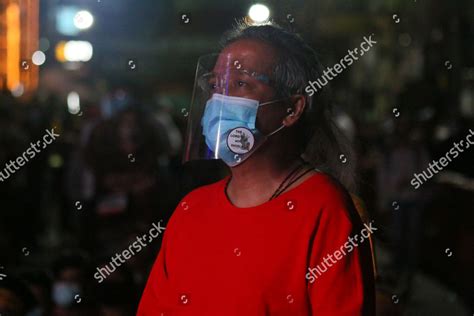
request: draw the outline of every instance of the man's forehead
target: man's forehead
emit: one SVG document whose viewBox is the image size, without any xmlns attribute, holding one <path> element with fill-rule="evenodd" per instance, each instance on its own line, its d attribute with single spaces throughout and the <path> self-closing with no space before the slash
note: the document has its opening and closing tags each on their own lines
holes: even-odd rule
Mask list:
<svg viewBox="0 0 474 316">
<path fill-rule="evenodd" d="M 238 47 L 230 46 L 222 51 L 218 56 L 214 69 L 214 72 L 221 73 L 229 69 L 244 70 L 251 72 L 263 73 L 269 75 L 271 72 L 274 60 L 270 54 L 266 53 L 260 49 L 253 49 L 249 47 L 242 46 Z"/>
</svg>

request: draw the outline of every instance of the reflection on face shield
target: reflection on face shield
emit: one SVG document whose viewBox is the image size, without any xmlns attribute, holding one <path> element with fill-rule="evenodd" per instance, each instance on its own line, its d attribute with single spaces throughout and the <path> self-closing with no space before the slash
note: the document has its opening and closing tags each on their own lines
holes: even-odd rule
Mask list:
<svg viewBox="0 0 474 316">
<path fill-rule="evenodd" d="M 207 94 L 209 98 L 215 93 L 231 96 L 243 96 L 254 91 L 263 83 L 267 84 L 271 81 L 267 76 L 262 74 L 250 73 L 246 71 L 230 70 L 223 74 L 209 73 L 205 74 L 198 79 L 198 83 L 203 92 Z"/>
</svg>

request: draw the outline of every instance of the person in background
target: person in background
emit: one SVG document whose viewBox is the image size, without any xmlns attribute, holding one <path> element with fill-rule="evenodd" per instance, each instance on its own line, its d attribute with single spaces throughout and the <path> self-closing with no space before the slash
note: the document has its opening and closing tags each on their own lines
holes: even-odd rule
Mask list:
<svg viewBox="0 0 474 316">
<path fill-rule="evenodd" d="M 35 316 L 38 314 L 34 314 L 35 299 L 33 295 L 26 285 L 21 280 L 10 274 L 9 274 L 0 281 L 0 315 L 11 316 Z"/>
<path fill-rule="evenodd" d="M 425 206 L 430 195 L 429 189 L 430 183 L 416 191 L 410 183 L 414 175 L 428 166 L 430 157 L 426 147 L 422 131 L 411 122 L 402 120 L 397 128 L 393 145 L 385 151 L 386 157 L 384 163 L 379 166 L 379 177 L 378 182 L 380 187 L 379 191 L 384 193 L 381 197 L 381 203 L 385 209 L 396 209 L 392 213 L 392 222 L 391 239 L 393 243 L 394 258 L 391 269 L 396 278 L 398 292 L 403 293 L 410 290 L 411 282 L 418 267 L 420 248 L 420 244 L 423 228 L 422 220 Z"/>
<path fill-rule="evenodd" d="M 30 290 L 34 296 L 37 303 L 31 316 L 42 316 L 51 315 L 52 309 L 52 299 L 51 295 L 52 291 L 52 281 L 50 277 L 45 273 L 41 271 L 29 271 L 22 274 L 22 278 L 28 286 Z"/>
<path fill-rule="evenodd" d="M 90 298 L 86 299 L 89 288 L 87 282 L 87 278 L 88 264 L 85 256 L 78 253 L 68 253 L 59 256 L 53 264 L 53 271 L 54 279 L 52 289 L 53 310 L 52 313 L 53 316 L 70 316 L 95 315 Z"/>
</svg>

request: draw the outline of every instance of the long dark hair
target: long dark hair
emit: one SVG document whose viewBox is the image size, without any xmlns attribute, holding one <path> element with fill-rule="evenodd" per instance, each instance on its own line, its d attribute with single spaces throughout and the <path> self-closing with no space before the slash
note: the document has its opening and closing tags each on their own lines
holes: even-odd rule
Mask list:
<svg viewBox="0 0 474 316">
<path fill-rule="evenodd" d="M 303 157 L 317 168 L 330 174 L 338 180 L 351 192 L 356 192 L 355 159 L 351 145 L 345 136 L 334 124 L 329 85 L 324 86 L 322 90 L 316 92 L 311 96 L 305 93 L 305 89 L 309 81 L 313 81 L 323 76 L 323 67 L 316 53 L 298 34 L 284 29 L 276 24 L 250 25 L 244 21 L 239 21 L 233 29 L 226 33 L 221 43 L 223 47 L 242 39 L 249 39 L 263 42 L 273 47 L 277 53 L 278 59 L 273 69 L 272 80 L 275 84 L 277 96 L 283 98 L 296 94 L 302 94 L 306 96 L 307 105 L 304 113 L 299 122 L 295 126 L 298 130 L 298 142 Z"/>
</svg>

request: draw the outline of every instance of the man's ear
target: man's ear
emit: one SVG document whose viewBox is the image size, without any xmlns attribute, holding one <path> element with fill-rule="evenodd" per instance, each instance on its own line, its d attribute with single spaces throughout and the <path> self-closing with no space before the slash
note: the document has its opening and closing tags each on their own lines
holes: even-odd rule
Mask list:
<svg viewBox="0 0 474 316">
<path fill-rule="evenodd" d="M 299 119 L 303 113 L 306 106 L 306 99 L 304 95 L 297 94 L 299 95 L 294 95 L 290 97 L 290 99 L 287 111 L 288 115 L 283 119 L 283 124 L 287 127 L 289 127 L 295 124 Z"/>
</svg>

